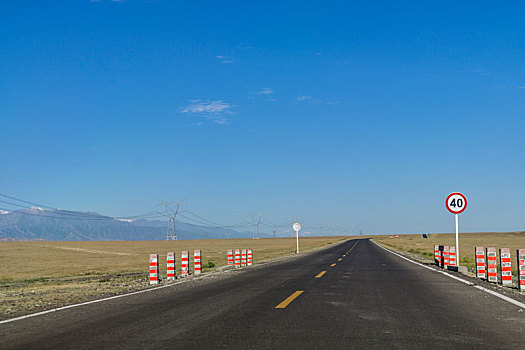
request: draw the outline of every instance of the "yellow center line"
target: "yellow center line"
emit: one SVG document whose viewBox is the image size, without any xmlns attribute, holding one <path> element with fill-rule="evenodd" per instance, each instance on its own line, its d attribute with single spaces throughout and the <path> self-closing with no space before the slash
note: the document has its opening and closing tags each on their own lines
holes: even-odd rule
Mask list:
<svg viewBox="0 0 525 350">
<path fill-rule="evenodd" d="M 301 294 L 304 292 L 302 291 L 296 291 L 287 298 L 282 302 L 275 307 L 276 309 L 280 309 L 285 308 L 295 299 Z"/>
<path fill-rule="evenodd" d="M 338 261 L 342 261 L 342 258 L 339 258 Z"/>
<path fill-rule="evenodd" d="M 316 274 L 315 278 L 321 278 L 326 272 L 327 271 L 324 271 L 320 272 L 317 276 Z"/>
<path fill-rule="evenodd" d="M 334 263 L 330 265 L 332 267 L 336 265 L 336 263 Z"/>
</svg>

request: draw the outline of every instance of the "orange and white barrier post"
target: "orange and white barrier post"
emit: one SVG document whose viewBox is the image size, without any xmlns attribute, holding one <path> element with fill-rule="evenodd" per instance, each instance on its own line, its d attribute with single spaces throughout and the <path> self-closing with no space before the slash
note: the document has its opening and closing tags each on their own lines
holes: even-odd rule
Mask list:
<svg viewBox="0 0 525 350">
<path fill-rule="evenodd" d="M 443 265 L 446 269 L 450 262 L 449 260 L 450 256 L 449 255 L 449 251 L 450 247 L 448 246 L 444 246 L 443 253 Z"/>
<path fill-rule="evenodd" d="M 248 249 L 247 252 L 247 266 L 252 266 L 253 264 L 253 254 L 252 249 Z"/>
<path fill-rule="evenodd" d="M 486 248 L 487 270 L 487 280 L 490 282 L 497 283 L 497 257 L 496 248 L 492 247 L 488 247 Z"/>
<path fill-rule="evenodd" d="M 233 250 L 231 249 L 230 248 L 227 252 L 227 264 L 228 266 L 232 266 L 234 265 L 233 254 Z"/>
<path fill-rule="evenodd" d="M 439 259 L 440 261 L 440 256 L 439 245 L 435 245 L 434 250 L 434 260 L 435 265 L 440 266 Z"/>
<path fill-rule="evenodd" d="M 235 265 L 238 269 L 241 265 L 240 250 L 238 249 L 236 249 L 235 252 Z"/>
<path fill-rule="evenodd" d="M 518 249 L 517 252 L 518 273 L 518 284 L 519 288 L 521 291 L 525 291 L 525 249 Z"/>
<path fill-rule="evenodd" d="M 189 274 L 189 255 L 188 251 L 182 251 L 181 258 L 181 277 L 187 277 Z"/>
<path fill-rule="evenodd" d="M 475 251 L 476 271 L 476 276 L 477 278 L 486 279 L 486 268 L 485 251 L 483 247 L 475 247 Z"/>
<path fill-rule="evenodd" d="M 200 274 L 201 274 L 202 270 L 202 263 L 201 254 L 201 250 L 194 250 L 194 271 L 195 275 Z"/>
<path fill-rule="evenodd" d="M 167 255 L 167 281 L 171 281 L 176 279 L 175 264 L 175 253 L 173 252 L 168 252 Z"/>
<path fill-rule="evenodd" d="M 159 283 L 159 266 L 158 255 L 156 254 L 150 254 L 149 259 L 149 279 L 150 285 L 160 284 Z"/>
<path fill-rule="evenodd" d="M 449 265 L 454 266 L 458 265 L 457 264 L 456 259 L 456 247 L 454 246 L 450 246 L 449 249 Z"/>
<path fill-rule="evenodd" d="M 507 286 L 511 286 L 512 284 L 512 279 L 511 260 L 511 256 L 510 249 L 508 248 L 501 248 L 499 249 L 500 257 L 501 277 L 501 281 L 502 285 Z"/>
<path fill-rule="evenodd" d="M 241 260 L 241 266 L 246 266 L 247 260 L 247 253 L 246 249 L 242 249 Z"/>
</svg>

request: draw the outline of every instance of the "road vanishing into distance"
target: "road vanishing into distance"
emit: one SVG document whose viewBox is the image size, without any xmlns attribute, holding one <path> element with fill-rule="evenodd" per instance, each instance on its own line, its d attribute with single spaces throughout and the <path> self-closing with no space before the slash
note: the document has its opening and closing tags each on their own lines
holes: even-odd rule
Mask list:
<svg viewBox="0 0 525 350">
<path fill-rule="evenodd" d="M 525 345 L 525 312 L 515 305 L 452 278 L 415 264 L 387 251 L 368 240 L 350 240 L 341 244 L 286 260 L 225 273 L 226 277 L 203 277 L 175 286 L 45 314 L 0 325 L 0 348 L 5 349 L 196 349 L 447 349 L 523 349 Z"/>
</svg>

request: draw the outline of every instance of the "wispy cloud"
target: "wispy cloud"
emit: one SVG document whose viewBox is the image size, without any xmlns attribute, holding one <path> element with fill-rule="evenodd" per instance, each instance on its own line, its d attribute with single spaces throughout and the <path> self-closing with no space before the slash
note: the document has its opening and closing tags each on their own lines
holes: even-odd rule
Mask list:
<svg viewBox="0 0 525 350">
<path fill-rule="evenodd" d="M 302 95 L 295 98 L 295 101 L 302 103 L 322 104 L 327 105 L 333 105 L 337 103 L 338 103 L 338 101 L 334 102 L 330 101 L 324 101 L 311 96 L 306 95 Z"/>
<path fill-rule="evenodd" d="M 231 114 L 233 106 L 232 105 L 221 100 L 210 101 L 192 100 L 190 102 L 191 104 L 181 110 L 181 113 L 198 115 L 211 121 L 217 124 L 222 125 L 227 124 L 229 121 L 224 114 Z"/>
<path fill-rule="evenodd" d="M 313 97 L 304 95 L 302 96 L 300 96 L 296 97 L 296 101 L 303 102 L 309 101 L 313 101 L 314 100 Z"/>
<path fill-rule="evenodd" d="M 233 58 L 228 56 L 221 55 L 217 55 L 216 57 L 219 61 L 220 59 L 220 63 L 225 64 L 230 64 L 234 63 Z"/>
<path fill-rule="evenodd" d="M 258 94 L 263 95 L 270 95 L 274 93 L 274 91 L 270 88 L 262 88 L 264 89 L 260 90 Z"/>
</svg>

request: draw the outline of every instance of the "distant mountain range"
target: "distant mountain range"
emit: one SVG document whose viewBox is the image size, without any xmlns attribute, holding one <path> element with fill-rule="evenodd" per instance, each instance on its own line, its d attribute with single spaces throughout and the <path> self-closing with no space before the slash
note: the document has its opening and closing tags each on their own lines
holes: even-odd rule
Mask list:
<svg viewBox="0 0 525 350">
<path fill-rule="evenodd" d="M 114 218 L 91 212 L 80 212 L 33 207 L 9 212 L 0 211 L 0 240 L 4 241 L 11 240 L 39 240 L 58 241 L 95 240 L 99 241 L 110 240 L 162 240 L 166 239 L 167 221 L 142 219 L 134 221 Z M 251 238 L 253 234 L 247 231 L 241 232 L 220 227 L 210 227 L 194 225 L 183 222 L 176 221 L 177 239 L 229 238 Z"/>
</svg>

